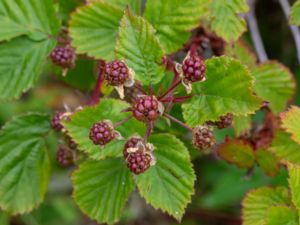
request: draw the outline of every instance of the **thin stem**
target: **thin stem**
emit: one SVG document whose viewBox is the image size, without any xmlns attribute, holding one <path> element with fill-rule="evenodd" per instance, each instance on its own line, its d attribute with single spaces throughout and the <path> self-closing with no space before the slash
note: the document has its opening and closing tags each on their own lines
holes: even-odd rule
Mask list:
<svg viewBox="0 0 300 225">
<path fill-rule="evenodd" d="M 130 120 L 133 116 L 134 115 L 131 115 L 126 118 L 114 124 L 114 128 L 115 128 L 125 123 Z"/>
<path fill-rule="evenodd" d="M 250 10 L 248 14 L 246 14 L 246 18 L 248 25 L 251 37 L 260 63 L 268 60 L 268 57 L 265 50 L 261 36 L 259 30 L 255 14 L 255 1 L 257 0 L 248 0 L 248 3 L 250 7 Z"/>
<path fill-rule="evenodd" d="M 48 38 L 53 39 L 62 44 L 68 44 L 71 42 L 69 41 L 71 40 L 67 39 L 57 36 L 53 36 L 55 35 L 48 34 Z"/>
<path fill-rule="evenodd" d="M 167 118 L 174 122 L 178 124 L 189 131 L 191 131 L 192 133 L 193 129 L 181 121 L 167 113 L 162 114 Z"/>
<path fill-rule="evenodd" d="M 147 124 L 147 129 L 144 135 L 143 141 L 145 142 L 143 143 L 147 143 L 148 142 L 148 138 L 149 138 L 152 132 L 154 126 L 153 122 L 151 122 Z"/>
<path fill-rule="evenodd" d="M 89 104 L 92 105 L 98 104 L 100 100 L 99 95 L 100 90 L 103 82 L 104 80 L 103 74 L 104 74 L 105 61 L 104 60 L 100 60 L 99 63 L 98 69 L 97 73 L 98 71 L 98 76 L 96 86 L 95 86 L 91 100 Z"/>
<path fill-rule="evenodd" d="M 293 25 L 289 25 L 291 31 L 294 39 L 297 51 L 297 56 L 299 64 L 300 62 L 300 32 L 298 27 Z M 284 13 L 287 19 L 289 18 L 289 14 L 291 10 L 291 7 L 288 0 L 279 0 L 279 2 Z"/>
<path fill-rule="evenodd" d="M 172 84 L 170 88 L 162 95 L 157 99 L 160 100 L 161 100 L 166 96 L 173 92 L 173 91 L 181 82 L 181 80 L 177 80 L 176 82 Z"/>
<path fill-rule="evenodd" d="M 185 101 L 187 99 L 189 99 L 193 97 L 194 96 L 182 96 L 176 97 L 170 96 L 170 97 L 162 99 L 161 102 L 169 102 L 171 101 L 175 103 L 179 103 Z"/>
</svg>

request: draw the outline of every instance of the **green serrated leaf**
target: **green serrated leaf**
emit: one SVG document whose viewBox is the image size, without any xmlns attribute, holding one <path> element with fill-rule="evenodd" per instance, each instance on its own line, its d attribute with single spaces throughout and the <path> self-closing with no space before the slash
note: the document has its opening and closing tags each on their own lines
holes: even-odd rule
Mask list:
<svg viewBox="0 0 300 225">
<path fill-rule="evenodd" d="M 162 58 L 164 54 L 157 39 L 154 34 L 154 30 L 150 23 L 149 23 L 141 17 L 133 15 L 128 10 L 124 16 L 121 22 L 121 28 L 120 26 L 119 36 L 116 47 L 116 53 L 117 57 L 123 59 L 127 62 L 128 66 L 134 70 L 137 78 L 139 80 L 146 85 L 158 83 L 162 78 L 164 74 L 164 68 L 162 65 Z"/>
<path fill-rule="evenodd" d="M 0 45 L 0 100 L 8 100 L 17 98 L 24 92 L 31 88 L 35 83 L 39 75 L 42 70 L 45 63 L 48 55 L 54 46 L 55 42 L 51 40 L 46 40 L 38 42 L 31 41 L 25 37 L 19 37 L 9 42 L 6 42 Z"/>
<path fill-rule="evenodd" d="M 114 58 L 114 54 L 113 54 L 118 32 L 119 24 L 123 14 L 122 10 L 113 6 L 102 1 L 95 1 L 77 9 L 75 13 L 71 16 L 70 25 L 70 35 L 72 39 L 72 45 L 76 48 L 76 52 L 80 54 L 86 53 L 88 56 L 105 59 L 106 60 L 111 60 Z"/>
<path fill-rule="evenodd" d="M 49 117 L 44 115 L 34 114 L 29 114 L 15 118 L 4 126 L 0 134 L 0 207 L 4 210 L 14 215 L 29 212 L 40 204 L 44 197 L 48 185 L 50 165 L 48 154 L 46 150 L 46 144 L 45 137 L 50 129 Z"/>
<path fill-rule="evenodd" d="M 228 113 L 231 113 L 235 115 L 245 115 L 253 113 L 260 108 L 261 100 L 253 95 L 253 79 L 246 67 L 242 65 L 239 61 L 223 56 L 225 57 L 216 57 L 206 61 L 206 81 L 193 84 L 193 92 L 194 96 L 190 102 L 183 104 L 183 116 L 188 125 L 193 126 L 204 123 L 206 121 L 217 121 L 219 117 Z"/>
<path fill-rule="evenodd" d="M 123 101 L 114 99 L 101 99 L 101 101 L 97 106 L 87 107 L 82 110 L 77 112 L 71 117 L 71 121 L 64 124 L 69 134 L 78 145 L 79 150 L 86 152 L 91 158 L 96 159 L 102 159 L 108 157 L 114 157 L 118 156 L 122 154 L 124 144 L 126 140 L 125 139 L 133 135 L 138 134 L 143 135 L 145 128 L 144 124 L 137 121 L 133 119 L 116 128 L 116 130 L 120 132 L 124 139 L 120 140 L 114 140 L 109 143 L 102 148 L 93 144 L 93 142 L 89 139 L 89 135 L 90 129 L 94 123 L 103 120 L 110 120 L 114 123 L 118 122 L 122 120 L 131 115 L 130 113 L 120 112 L 124 109 L 129 107 L 129 105 Z"/>
<path fill-rule="evenodd" d="M 225 39 L 227 41 L 236 41 L 246 29 L 246 22 L 239 14 L 247 12 L 249 8 L 246 0 L 234 0 L 228 1 L 212 0 L 210 7 L 210 17 L 212 30 L 218 35 Z"/>
<path fill-rule="evenodd" d="M 291 10 L 290 17 L 290 23 L 294 24 L 295 25 L 300 25 L 300 0 L 297 0 L 293 5 Z"/>
<path fill-rule="evenodd" d="M 255 91 L 259 97 L 269 102 L 269 106 L 274 113 L 278 114 L 284 110 L 289 100 L 291 100 L 294 94 L 295 90 L 295 82 L 292 75 L 288 69 L 281 64 L 273 61 L 266 63 L 260 65 L 253 70 L 253 75 L 255 78 Z"/>
<path fill-rule="evenodd" d="M 264 187 L 248 192 L 242 203 L 243 207 L 242 212 L 243 225 L 260 225 L 265 224 L 265 219 L 267 215 L 268 209 L 273 206 L 282 205 L 286 205 L 290 204 L 289 194 L 287 189 L 283 187 L 272 188 L 268 187 Z"/>
<path fill-rule="evenodd" d="M 294 163 L 300 165 L 300 145 L 299 145 L 290 138 L 288 134 L 281 131 L 278 131 L 276 135 L 269 150 L 274 153 L 277 158 L 281 160 L 281 162 L 285 164 L 289 162 Z"/>
<path fill-rule="evenodd" d="M 151 204 L 154 208 L 159 209 L 173 216 L 178 220 L 181 220 L 187 205 L 191 200 L 191 196 L 194 192 L 194 187 L 195 176 L 190 159 L 189 153 L 183 143 L 173 136 L 168 134 L 157 134 L 151 136 L 150 141 L 155 147 L 154 153 L 157 163 L 144 173 L 136 177 L 136 180 L 141 196 L 145 198 L 147 203 Z"/>
<path fill-rule="evenodd" d="M 300 191 L 299 193 L 300 187 L 300 169 L 299 165 L 289 164 L 288 163 L 289 181 L 289 186 L 291 191 L 291 195 L 292 201 L 294 205 L 298 211 L 299 214 L 300 212 Z M 300 219 L 299 222 L 300 224 Z"/>
<path fill-rule="evenodd" d="M 237 166 L 241 168 L 249 168 L 253 167 L 254 163 L 254 158 L 255 158 L 253 149 L 250 145 L 242 141 L 238 140 L 234 140 L 230 141 L 227 141 L 219 146 L 217 152 L 220 157 L 229 163 L 235 164 Z"/>
<path fill-rule="evenodd" d="M 54 8 L 52 0 L 13 0 L 15 1 L 7 0 L 0 0 L 0 41 L 7 40 L 22 35 L 28 35 L 35 40 L 39 39 L 39 40 L 47 38 L 49 34 L 54 35 L 58 34 L 59 23 L 56 17 Z"/>
<path fill-rule="evenodd" d="M 99 161 L 87 161 L 80 165 L 79 169 L 72 175 L 72 179 L 74 187 L 73 197 L 82 211 L 90 217 L 100 223 L 114 224 L 119 220 L 122 210 L 130 194 L 134 189 L 134 180 L 125 163 L 122 158 L 117 158 L 115 159 L 107 159 Z"/>
<path fill-rule="evenodd" d="M 273 153 L 267 150 L 263 149 L 259 149 L 255 151 L 255 154 L 256 160 L 261 169 L 269 176 L 275 176 L 278 174 L 280 167 L 279 161 L 273 154 Z"/>
<path fill-rule="evenodd" d="M 152 0 L 148 0 L 146 6 L 144 14 L 145 18 L 152 24 L 157 31 L 157 34 L 163 47 L 167 54 L 174 52 L 183 46 L 183 45 L 188 39 L 190 35 L 190 31 L 198 26 L 200 22 L 200 18 L 206 14 L 208 10 L 208 4 L 211 0 L 166 0 L 162 1 Z"/>
<path fill-rule="evenodd" d="M 233 121 L 233 125 L 235 133 L 235 134 L 237 137 L 246 132 L 250 130 L 251 128 L 251 116 L 249 115 L 245 115 L 247 116 L 234 116 Z"/>
<path fill-rule="evenodd" d="M 141 0 L 103 0 L 103 1 L 123 10 L 127 7 L 128 7 L 137 14 L 139 14 L 141 10 Z M 100 0 L 88 0 L 88 2 L 98 1 Z"/>
<path fill-rule="evenodd" d="M 298 216 L 297 211 L 292 208 L 290 208 L 286 206 L 273 206 L 268 209 L 268 210 L 265 221 L 267 221 L 263 224 L 268 225 L 299 225 L 298 220 Z"/>
<path fill-rule="evenodd" d="M 296 106 L 292 106 L 289 110 L 289 111 L 285 113 L 282 117 L 282 126 L 286 131 L 292 135 L 292 139 L 296 141 L 299 145 L 300 143 L 300 108 Z"/>
</svg>

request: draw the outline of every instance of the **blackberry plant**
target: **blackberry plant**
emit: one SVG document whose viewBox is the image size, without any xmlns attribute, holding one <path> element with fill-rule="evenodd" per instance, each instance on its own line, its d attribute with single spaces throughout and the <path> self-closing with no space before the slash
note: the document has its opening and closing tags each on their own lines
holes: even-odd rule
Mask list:
<svg viewBox="0 0 300 225">
<path fill-rule="evenodd" d="M 257 58 L 242 36 L 253 13 L 253 8 L 248 12 L 251 1 L 189 0 L 146 0 L 104 0 L 74 1 L 73 13 L 64 8 L 64 1 L 41 0 L 0 0 L 0 100 L 26 99 L 31 97 L 27 93 L 34 85 L 39 74 L 56 74 L 56 79 L 46 79 L 42 82 L 54 82 L 52 89 L 62 89 L 71 92 L 55 105 L 51 100 L 46 105 L 43 95 L 47 90 L 36 88 L 41 101 L 35 105 L 51 107 L 55 111 L 64 107 L 65 111 L 58 111 L 51 117 L 41 113 L 28 113 L 14 118 L 4 125 L 0 134 L 0 209 L 12 215 L 29 213 L 43 202 L 49 184 L 52 153 L 56 151 L 56 158 L 59 164 L 72 170 L 71 180 L 74 200 L 84 214 L 99 223 L 116 224 L 120 219 L 124 208 L 132 192 L 137 188 L 140 195 L 150 205 L 181 221 L 189 204 L 202 182 L 196 183 L 197 160 L 203 160 L 207 163 L 223 161 L 246 170 L 245 174 L 249 179 L 257 170 L 272 178 L 284 170 L 288 170 L 289 187 L 264 187 L 248 193 L 243 201 L 242 216 L 244 225 L 261 225 L 298 224 L 300 207 L 299 193 L 300 167 L 300 109 L 296 106 L 286 109 L 295 95 L 295 81 L 290 71 L 279 62 L 266 60 L 258 51 Z M 291 22 L 300 25 L 299 0 L 292 9 Z M 248 28 L 253 32 L 253 23 Z M 61 68 L 54 67 L 50 60 Z M 51 151 L 52 146 L 57 146 L 55 151 Z"/>
</svg>

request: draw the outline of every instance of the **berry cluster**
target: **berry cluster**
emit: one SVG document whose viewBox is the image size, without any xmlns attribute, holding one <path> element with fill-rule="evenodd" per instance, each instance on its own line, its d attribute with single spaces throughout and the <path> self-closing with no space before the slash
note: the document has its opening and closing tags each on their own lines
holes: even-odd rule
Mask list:
<svg viewBox="0 0 300 225">
<path fill-rule="evenodd" d="M 185 83 L 186 82 L 195 82 L 204 80 L 206 68 L 203 60 L 197 55 L 189 55 L 183 62 L 182 69 Z"/>
<path fill-rule="evenodd" d="M 155 121 L 162 112 L 161 111 L 159 103 L 155 96 L 150 96 L 144 95 L 139 97 L 138 97 L 134 103 L 132 109 L 133 116 L 138 120 L 141 121 L 149 122 L 150 121 Z"/>
<path fill-rule="evenodd" d="M 72 150 L 71 150 L 67 147 L 63 145 L 60 145 L 56 154 L 56 158 L 59 164 L 63 167 L 68 167 L 73 164 L 73 154 Z"/>
<path fill-rule="evenodd" d="M 206 150 L 211 148 L 215 143 L 215 141 L 212 128 L 208 126 L 197 126 L 197 127 L 193 129 L 193 137 L 192 142 L 195 148 L 202 150 Z"/>
<path fill-rule="evenodd" d="M 62 47 L 57 47 L 51 52 L 50 57 L 54 64 L 55 64 L 62 67 L 63 68 L 71 68 L 74 66 L 75 56 L 75 52 L 73 48 L 66 46 Z"/>
<path fill-rule="evenodd" d="M 64 113 L 60 111 L 57 111 L 54 115 L 51 120 L 51 125 L 54 130 L 58 131 L 62 131 L 63 129 L 63 124 L 62 126 L 61 121 L 64 115 Z"/>
<path fill-rule="evenodd" d="M 91 141 L 92 140 L 95 145 L 105 146 L 103 145 L 105 145 L 117 137 L 117 134 L 111 122 L 107 120 L 105 120 L 93 124 L 92 128 L 91 126 L 89 137 Z"/>
<path fill-rule="evenodd" d="M 231 113 L 227 113 L 226 115 L 222 116 L 221 115 L 219 121 L 215 122 L 208 122 L 207 124 L 215 126 L 219 129 L 223 129 L 231 126 L 232 124 L 233 118 L 233 114 Z"/>
<path fill-rule="evenodd" d="M 115 60 L 105 65 L 105 74 L 104 72 L 105 79 L 109 85 L 113 86 L 117 86 L 122 85 L 126 82 L 129 77 L 129 70 L 125 63 L 119 60 Z"/>
</svg>

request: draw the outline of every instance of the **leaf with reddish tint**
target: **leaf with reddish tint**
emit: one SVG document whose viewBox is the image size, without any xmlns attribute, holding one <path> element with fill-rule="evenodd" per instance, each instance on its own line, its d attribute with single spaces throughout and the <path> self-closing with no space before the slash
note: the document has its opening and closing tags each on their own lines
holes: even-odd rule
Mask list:
<svg viewBox="0 0 300 225">
<path fill-rule="evenodd" d="M 279 161 L 273 154 L 273 153 L 267 150 L 263 149 L 260 149 L 255 152 L 256 160 L 261 169 L 269 176 L 275 176 L 278 174 L 280 167 Z"/>
</svg>

